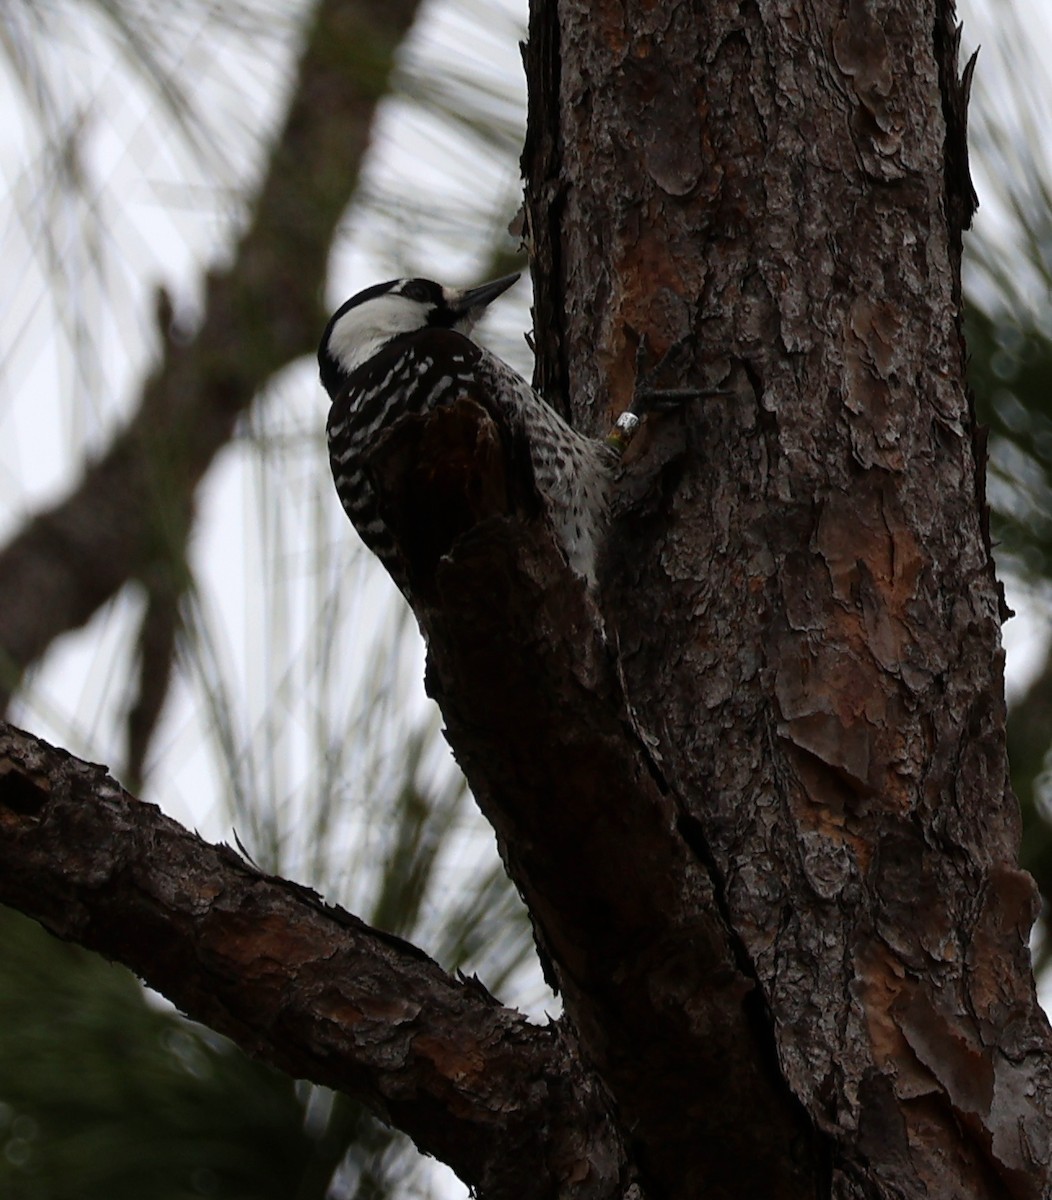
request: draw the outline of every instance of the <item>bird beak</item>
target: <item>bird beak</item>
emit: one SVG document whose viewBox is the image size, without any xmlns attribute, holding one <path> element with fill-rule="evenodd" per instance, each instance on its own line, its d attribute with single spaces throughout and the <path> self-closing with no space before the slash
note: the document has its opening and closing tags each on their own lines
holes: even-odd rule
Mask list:
<svg viewBox="0 0 1052 1200">
<path fill-rule="evenodd" d="M 451 308 L 475 320 L 481 314 L 481 310 L 506 291 L 520 278 L 520 273 L 514 273 L 491 282 L 461 291 L 448 291 L 446 299 Z"/>
</svg>

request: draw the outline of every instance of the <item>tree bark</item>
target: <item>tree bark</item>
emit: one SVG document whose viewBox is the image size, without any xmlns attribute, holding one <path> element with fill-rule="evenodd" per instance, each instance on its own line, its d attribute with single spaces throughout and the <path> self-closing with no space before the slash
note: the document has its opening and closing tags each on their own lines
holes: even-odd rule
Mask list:
<svg viewBox="0 0 1052 1200">
<path fill-rule="evenodd" d="M 529 224 L 539 253 L 539 379 L 570 399 L 579 423 L 592 428 L 630 397 L 640 349 L 678 386 L 726 380 L 734 398 L 707 401 L 659 430 L 647 456 L 652 499 L 619 522 L 605 599 L 633 712 L 657 740 L 664 776 L 728 930 L 743 988 L 771 1039 L 782 1079 L 814 1129 L 813 1160 L 823 1195 L 1042 1196 L 1049 1190 L 1051 1041 L 1032 986 L 1026 939 L 1036 910 L 1031 880 L 1016 869 L 1019 813 L 1006 781 L 999 593 L 985 527 L 983 461 L 965 388 L 959 276 L 961 233 L 973 206 L 963 131 L 968 82 L 959 83 L 952 4 L 902 0 L 866 5 L 645 7 L 537 2 L 534 12 L 531 142 L 526 149 Z"/>
<path fill-rule="evenodd" d="M 660 422 L 624 473 L 600 596 L 586 594 L 513 474 L 472 492 L 468 526 L 448 530 L 415 611 L 429 640 L 428 686 L 442 706 L 452 744 L 530 910 L 549 976 L 566 1001 L 558 1034 L 532 1031 L 427 965 L 436 1019 L 463 1004 L 440 1054 L 416 1025 L 401 1053 L 451 1065 L 436 1089 L 418 1072 L 396 1112 L 381 1062 L 363 1090 L 488 1196 L 819 1197 L 1044 1197 L 1050 1188 L 1052 1038 L 1035 996 L 1026 947 L 1035 891 L 1016 863 L 1019 815 L 1006 781 L 998 590 L 985 529 L 982 457 L 963 380 L 958 251 L 970 206 L 952 9 L 909 0 L 865 5 L 650 7 L 536 1 L 531 23 L 527 214 L 537 278 L 538 379 L 584 428 L 596 429 L 632 396 L 641 369 L 663 384 L 728 389 Z M 113 925 L 112 953 L 140 953 L 126 936 L 152 839 L 138 840 L 126 866 L 83 834 L 25 749 L 12 744 L 0 823 L 11 901 L 78 939 Z M 221 929 L 186 927 L 179 964 L 210 961 L 214 943 L 229 965 L 192 995 L 236 1026 L 273 1012 L 273 982 L 307 978 L 303 1004 L 354 988 L 355 957 L 332 963 L 285 936 L 287 894 L 280 889 Z M 464 409 L 398 425 L 374 460 L 386 512 L 411 521 L 424 479 L 441 476 L 443 435 L 477 446 L 488 473 L 505 467 L 491 413 Z M 246 1041 L 286 1065 L 361 1079 L 354 1035 L 331 1057 L 341 1017 L 357 1028 L 362 999 L 315 1023 L 275 1022 Z M 551 1090 L 525 1101 L 500 1066 L 476 1057 L 471 1022 L 489 1018 L 541 1055 Z M 475 1115 L 506 1085 L 517 1136 L 498 1129 L 489 1174 L 459 1148 L 481 1145 Z M 402 991 L 419 987 L 411 970 L 384 976 L 370 1013 L 381 1041 L 404 1034 Z M 179 927 L 179 889 L 149 885 L 151 928 Z M 190 910 L 210 922 L 231 884 L 203 884 Z M 374 958 L 390 959 L 391 945 L 351 922 Z M 106 783 L 92 820 L 121 823 Z M 41 858 L 20 877 L 14 867 L 45 834 Z M 56 860 L 55 897 L 33 881 Z M 134 890 L 109 908 L 106 890 L 130 879 Z M 79 855 L 84 886 L 62 890 Z M 176 878 L 209 851 L 195 846 Z M 419 1133 L 422 1111 L 443 1130 Z M 299 1013 L 296 987 L 279 993 Z"/>
<path fill-rule="evenodd" d="M 592 1180 L 584 1195 L 610 1195 L 625 1161 L 604 1093 L 582 1067 L 575 1049 L 557 1025 L 537 1026 L 497 1002 L 476 979 L 451 978 L 418 948 L 322 901 L 311 889 L 261 873 L 226 846 L 212 846 L 124 791 L 101 767 L 77 759 L 9 725 L 0 724 L 0 900 L 39 920 L 51 932 L 127 965 L 185 1012 L 288 1073 L 344 1091 L 411 1136 L 421 1150 L 441 1158 L 482 1195 L 546 1199 L 573 1182 Z"/>
</svg>

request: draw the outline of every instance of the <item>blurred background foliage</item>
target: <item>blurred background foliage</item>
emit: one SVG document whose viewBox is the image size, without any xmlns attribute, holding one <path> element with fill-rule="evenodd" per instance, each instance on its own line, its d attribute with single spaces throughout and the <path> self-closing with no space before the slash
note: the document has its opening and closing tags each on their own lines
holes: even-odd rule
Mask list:
<svg viewBox="0 0 1052 1200">
<path fill-rule="evenodd" d="M 1049 756 L 1052 745 L 1052 643 L 1049 636 L 1052 607 L 1052 178 L 1052 145 L 1046 136 L 1052 114 L 1052 86 L 1048 50 L 1052 43 L 1052 14 L 1042 12 L 1033 24 L 1002 0 L 979 10 L 982 46 L 970 113 L 973 173 L 981 205 L 972 233 L 966 239 L 965 285 L 969 372 L 979 420 L 989 428 L 988 496 L 995 553 L 1010 605 L 1019 615 L 1004 628 L 1008 657 L 1008 745 L 1012 784 L 1021 805 L 1023 824 L 1022 865 L 1034 875 L 1042 895 L 1044 912 L 1032 944 L 1040 983 L 1044 983 L 1052 944 L 1047 935 L 1047 912 L 1052 893 L 1052 798 Z"/>
<path fill-rule="evenodd" d="M 196 492 L 171 635 L 152 658 L 145 649 L 152 599 L 147 581 L 132 580 L 78 631 L 56 628 L 48 653 L 22 678 L 9 718 L 85 757 L 108 762 L 119 777 L 210 838 L 238 839 L 261 867 L 307 882 L 376 924 L 416 941 L 447 968 L 475 972 L 498 997 L 541 1018 L 558 1007 L 541 982 L 525 915 L 443 744 L 436 714 L 423 697 L 420 637 L 392 585 L 359 546 L 333 499 L 323 441 L 324 407 L 309 357 L 297 357 L 263 383 Z M 321 5 L 308 0 L 20 0 L 0 13 L 0 96 L 9 119 L 0 137 L 0 251 L 6 284 L 0 311 L 0 547 L 69 490 L 133 415 L 166 338 L 184 343 L 204 314 L 209 271 L 240 268 L 234 245 L 251 222 L 276 136 L 302 82 L 295 69 Z M 20 915 L 0 910 L 0 1195 L 16 1200 L 265 1200 L 463 1194 L 455 1180 L 348 1100 L 273 1072 L 183 1018 L 120 968 L 50 938 Z M 1024 862 L 1052 896 L 1052 841 L 1046 761 L 1052 741 L 1052 669 L 1047 632 L 1052 574 L 1052 167 L 1041 151 L 1052 95 L 1047 69 L 1052 33 L 1033 13 L 1025 36 L 1007 4 L 992 0 L 967 17 L 966 38 L 984 41 L 971 112 L 973 167 L 982 207 L 967 247 L 968 328 L 975 404 L 991 431 L 989 494 L 1001 573 L 1019 617 L 1007 627 L 1012 780 L 1024 808 Z M 368 150 L 331 246 L 329 281 L 318 280 L 319 314 L 367 282 L 412 271 L 463 282 L 511 269 L 525 98 L 517 47 L 525 24 L 524 4 L 507 0 L 435 0 L 419 10 L 386 75 L 377 68 L 382 29 L 344 69 L 377 85 L 368 107 Z M 520 286 L 485 333 L 493 347 L 527 372 L 528 289 Z M 156 712 L 132 727 L 146 667 L 158 676 Z M 296 270 L 295 247 L 273 247 Z"/>
</svg>

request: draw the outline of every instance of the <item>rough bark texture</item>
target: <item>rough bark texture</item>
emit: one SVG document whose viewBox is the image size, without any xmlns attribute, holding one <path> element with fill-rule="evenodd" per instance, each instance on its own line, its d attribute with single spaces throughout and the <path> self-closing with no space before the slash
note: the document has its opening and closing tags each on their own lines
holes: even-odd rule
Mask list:
<svg viewBox="0 0 1052 1200">
<path fill-rule="evenodd" d="M 724 384 L 731 391 L 660 422 L 624 476 L 601 596 L 588 595 L 563 560 L 487 413 L 469 406 L 395 427 L 373 461 L 386 517 L 408 529 L 428 497 L 464 487 L 463 521 L 429 539 L 417 614 L 429 641 L 428 687 L 441 703 L 452 743 L 529 907 L 548 971 L 567 1004 L 559 1032 L 531 1029 L 408 950 L 344 917 L 325 935 L 287 932 L 316 902 L 167 832 L 87 767 L 67 768 L 14 738 L 0 782 L 0 890 L 52 928 L 138 964 L 163 941 L 122 922 L 142 909 L 144 930 L 181 929 L 180 951 L 157 971 L 178 1001 L 189 984 L 197 1012 L 275 1060 L 371 1098 L 487 1196 L 636 1197 L 1034 1198 L 1050 1193 L 1052 1040 L 1034 995 L 1026 944 L 1035 904 L 1031 880 L 1015 868 L 1019 817 L 1006 784 L 998 592 L 985 533 L 981 455 L 964 386 L 959 304 L 959 237 L 970 212 L 955 29 L 946 3 L 673 6 L 537 1 L 527 58 L 532 87 L 527 209 L 537 277 L 538 379 L 592 429 L 630 398 L 640 366 L 672 386 Z M 455 439 L 457 473 L 476 449 L 483 479 L 450 480 L 444 438 Z M 358 997 L 358 973 L 382 982 Z M 98 802 L 79 802 L 93 778 Z"/>
<path fill-rule="evenodd" d="M 662 430 L 650 450 L 660 498 L 619 524 L 606 598 L 633 710 L 656 736 L 669 791 L 687 818 L 787 1084 L 822 1139 L 831 1195 L 1043 1196 L 1049 1188 L 1050 1040 L 1032 988 L 1026 938 L 1035 912 L 1032 882 L 1015 868 L 1019 817 L 1006 783 L 998 590 L 985 534 L 982 466 L 965 389 L 959 302 L 960 232 L 972 212 L 952 7 L 918 2 L 633 7 L 566 1 L 536 7 L 537 49 L 553 59 L 530 64 L 534 80 L 558 78 L 558 102 L 536 110 L 528 156 L 530 224 L 539 253 L 538 348 L 559 356 L 538 377 L 566 388 L 581 424 L 630 395 L 638 346 L 663 359 L 673 384 L 727 380 L 735 398 L 708 401 Z"/>
<path fill-rule="evenodd" d="M 811 1158 L 787 1154 L 786 1147 L 809 1140 L 811 1131 L 777 1071 L 773 1038 L 757 1006 L 753 982 L 739 969 L 737 938 L 729 931 L 706 864 L 695 847 L 696 824 L 668 791 L 661 760 L 626 701 L 617 658 L 593 601 L 567 566 L 543 520 L 525 518 L 516 500 L 525 491 L 520 481 L 484 489 L 495 511 L 468 530 L 447 529 L 447 555 L 411 554 L 421 511 L 428 512 L 464 478 L 465 421 L 475 412 L 476 474 L 494 479 L 492 447 L 500 439 L 485 413 L 475 405 L 459 406 L 398 424 L 372 458 L 386 517 L 411 562 L 416 611 L 429 642 L 427 690 L 441 705 L 449 739 L 482 809 L 494 826 L 504 862 L 527 903 L 550 981 L 563 995 L 569 1020 L 617 1101 L 617 1111 L 645 1187 L 670 1196 L 752 1194 L 775 1197 L 810 1194 Z M 424 456 L 423 470 L 406 469 L 418 453 Z M 741 1125 L 747 1109 L 755 1125 Z"/>
<path fill-rule="evenodd" d="M 34 917 L 53 933 L 128 965 L 187 1013 L 288 1072 L 345 1091 L 409 1134 L 421 1149 L 441 1158 L 484 1195 L 545 1199 L 585 1177 L 603 1180 L 606 1195 L 624 1162 L 603 1091 L 581 1066 L 579 1056 L 557 1026 L 539 1027 L 496 1002 L 475 979 L 452 979 L 420 950 L 363 922 L 296 884 L 262 874 L 225 846 L 211 846 L 121 789 L 103 768 L 74 758 L 10 726 L 0 724 L 0 900 Z"/>
</svg>

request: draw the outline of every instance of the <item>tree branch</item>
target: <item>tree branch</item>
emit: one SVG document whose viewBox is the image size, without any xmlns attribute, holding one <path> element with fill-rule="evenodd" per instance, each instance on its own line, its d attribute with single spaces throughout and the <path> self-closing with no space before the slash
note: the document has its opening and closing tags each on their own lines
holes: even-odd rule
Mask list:
<svg viewBox="0 0 1052 1200">
<path fill-rule="evenodd" d="M 710 1196 L 800 1194 L 806 1172 L 782 1147 L 807 1134 L 798 1109 L 778 1075 L 772 1037 L 759 1016 L 754 978 L 744 968 L 739 942 L 720 909 L 703 840 L 665 783 L 653 736 L 640 727 L 623 691 L 617 656 L 593 602 L 558 550 L 546 524 L 523 504 L 524 481 L 488 447 L 512 443 L 477 404 L 463 402 L 399 422 L 380 441 L 369 460 L 386 520 L 408 561 L 416 614 L 428 638 L 427 688 L 441 706 L 448 737 L 480 807 L 495 829 L 503 861 L 527 903 L 550 983 L 560 990 L 586 1052 L 611 1091 L 647 1182 L 668 1196 L 696 1194 L 704 1182 Z M 450 525 L 433 518 L 434 513 L 471 515 Z M 479 448 L 470 472 L 463 469 L 469 443 Z M 465 433 L 473 415 L 478 427 L 473 439 Z M 770 1135 L 757 1143 L 757 1125 Z M 420 538 L 424 523 L 434 538 Z"/>
<path fill-rule="evenodd" d="M 1005 783 L 999 596 L 979 505 L 982 489 L 963 378 L 957 246 L 971 207 L 962 137 L 967 78 L 959 80 L 952 0 L 931 5 L 890 0 L 877 22 L 864 6 L 826 6 L 810 33 L 764 7 L 635 6 L 534 0 L 532 26 L 559 61 L 526 57 L 532 93 L 558 79 L 557 98 L 532 110 L 527 217 L 543 280 L 539 351 L 565 355 L 538 375 L 562 380 L 579 429 L 597 428 L 600 408 L 631 395 L 641 348 L 669 363 L 668 386 L 689 387 L 719 371 L 730 395 L 691 406 L 650 441 L 653 483 L 646 508 L 612 532 L 603 613 L 615 625 L 629 710 L 653 738 L 682 833 L 706 870 L 713 898 L 697 897 L 720 915 L 742 987 L 742 1006 L 775 1042 L 777 1067 L 811 1134 L 749 1117 L 747 1085 L 723 1105 L 753 1135 L 665 1165 L 668 1195 L 782 1194 L 776 1186 L 734 1186 L 734 1169 L 757 1170 L 757 1155 L 811 1164 L 813 1191 L 836 1196 L 1048 1196 L 1052 1037 L 1033 990 L 1027 942 L 1035 895 L 1016 866 L 1018 815 Z M 693 1150 L 710 1134 L 707 1113 L 697 1117 Z M 622 798 L 607 809 L 627 829 Z"/>
<path fill-rule="evenodd" d="M 582 1069 L 560 1026 L 537 1027 L 495 1001 L 475 979 L 453 979 L 419 949 L 325 902 L 305 887 L 259 873 L 226 846 L 212 846 L 122 790 L 101 766 L 81 761 L 11 726 L 0 726 L 0 899 L 38 920 L 53 933 L 124 963 L 195 1019 L 223 1033 L 249 1052 L 292 1074 L 343 1090 L 409 1134 L 421 1149 L 446 1161 L 469 1185 L 488 1197 L 551 1197 L 570 1179 L 589 1181 L 582 1195 L 614 1196 L 622 1157 L 602 1096 Z"/>
<path fill-rule="evenodd" d="M 395 50 L 415 16 L 417 1 L 321 0 L 305 45 L 285 123 L 275 142 L 248 225 L 226 269 L 208 275 L 202 324 L 188 341 L 175 340 L 164 327 L 161 360 L 144 386 L 139 410 L 63 501 L 31 518 L 0 553 L 0 710 L 27 666 L 41 656 L 55 637 L 82 624 L 128 580 L 181 552 L 192 516 L 194 491 L 218 450 L 229 440 L 237 419 L 273 372 L 312 348 L 323 319 L 318 302 L 334 232 L 354 193 L 377 102 L 386 93 Z"/>
</svg>

